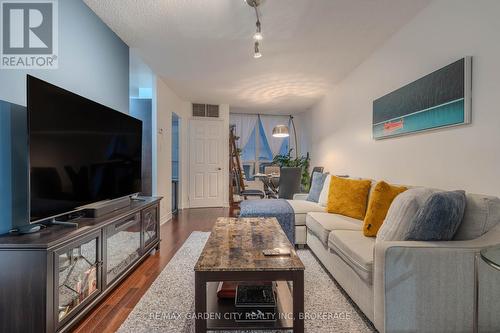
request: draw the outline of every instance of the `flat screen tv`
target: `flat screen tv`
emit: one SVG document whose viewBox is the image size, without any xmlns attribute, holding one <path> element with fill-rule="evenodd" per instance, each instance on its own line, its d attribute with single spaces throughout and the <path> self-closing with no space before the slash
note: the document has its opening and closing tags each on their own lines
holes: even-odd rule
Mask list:
<svg viewBox="0 0 500 333">
<path fill-rule="evenodd" d="M 30 194 L 30 223 L 66 214 L 77 210 L 81 207 L 96 202 L 124 197 L 141 192 L 141 168 L 142 122 L 132 117 L 31 76 L 27 78 L 27 93 L 29 136 Z"/>
</svg>

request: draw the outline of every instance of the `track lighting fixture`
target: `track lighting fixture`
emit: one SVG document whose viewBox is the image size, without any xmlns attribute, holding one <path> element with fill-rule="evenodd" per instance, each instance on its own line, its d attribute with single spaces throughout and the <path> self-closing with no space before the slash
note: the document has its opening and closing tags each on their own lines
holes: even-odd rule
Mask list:
<svg viewBox="0 0 500 333">
<path fill-rule="evenodd" d="M 263 56 L 260 52 L 259 46 L 259 42 L 263 40 L 263 37 L 261 29 L 261 24 L 259 16 L 258 7 L 261 3 L 261 0 L 245 0 L 246 3 L 253 8 L 254 8 L 256 16 L 256 31 L 253 36 L 253 40 L 255 41 L 254 46 L 254 58 L 259 58 Z"/>
</svg>

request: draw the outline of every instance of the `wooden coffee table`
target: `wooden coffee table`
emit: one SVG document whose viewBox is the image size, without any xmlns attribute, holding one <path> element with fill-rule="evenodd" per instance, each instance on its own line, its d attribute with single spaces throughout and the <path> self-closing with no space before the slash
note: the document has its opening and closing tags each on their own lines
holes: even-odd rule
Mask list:
<svg viewBox="0 0 500 333">
<path fill-rule="evenodd" d="M 304 266 L 300 259 L 275 218 L 219 218 L 216 223 L 195 267 L 195 321 L 196 333 L 203 333 L 209 330 L 263 329 L 278 330 L 292 329 L 296 333 L 304 333 Z M 235 321 L 234 316 L 226 315 L 237 312 L 233 300 L 218 300 L 216 292 L 219 281 L 276 281 L 278 319 L 272 322 L 252 323 Z M 291 256 L 269 257 L 263 255 L 262 250 L 275 248 L 287 248 L 291 250 Z M 293 282 L 291 289 L 287 281 Z"/>
</svg>

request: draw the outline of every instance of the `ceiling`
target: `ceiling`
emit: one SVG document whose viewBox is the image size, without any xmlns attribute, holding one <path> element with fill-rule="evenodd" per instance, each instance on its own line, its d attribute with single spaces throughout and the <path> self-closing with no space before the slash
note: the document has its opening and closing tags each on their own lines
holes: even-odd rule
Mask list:
<svg viewBox="0 0 500 333">
<path fill-rule="evenodd" d="M 243 0 L 84 0 L 91 9 L 132 48 L 136 48 L 137 52 L 160 77 L 180 96 L 188 101 L 213 104 L 228 103 L 235 112 L 290 114 L 306 110 L 319 100 L 331 86 L 338 82 L 358 65 L 389 37 L 427 5 L 432 0 L 264 0 L 260 8 L 264 39 L 261 44 L 262 59 L 254 59 L 252 34 L 255 30 L 255 13 Z"/>
</svg>

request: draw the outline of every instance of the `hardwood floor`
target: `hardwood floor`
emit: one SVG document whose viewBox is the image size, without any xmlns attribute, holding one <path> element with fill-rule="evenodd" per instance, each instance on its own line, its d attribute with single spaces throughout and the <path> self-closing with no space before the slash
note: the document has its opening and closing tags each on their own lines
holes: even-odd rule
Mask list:
<svg viewBox="0 0 500 333">
<path fill-rule="evenodd" d="M 161 226 L 161 240 L 160 251 L 144 260 L 138 267 L 74 328 L 73 332 L 115 332 L 120 326 L 150 286 L 193 231 L 210 231 L 217 217 L 224 216 L 236 216 L 237 207 L 229 208 L 189 209 L 183 210 L 169 222 Z"/>
</svg>

